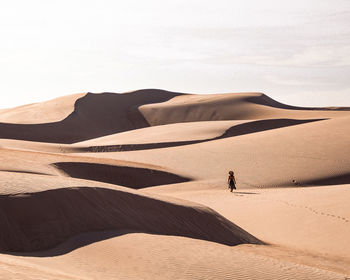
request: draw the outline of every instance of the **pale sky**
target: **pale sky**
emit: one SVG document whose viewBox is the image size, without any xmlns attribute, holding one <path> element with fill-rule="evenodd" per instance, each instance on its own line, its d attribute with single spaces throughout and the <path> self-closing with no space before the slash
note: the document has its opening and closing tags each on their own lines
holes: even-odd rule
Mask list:
<svg viewBox="0 0 350 280">
<path fill-rule="evenodd" d="M 316 106 L 350 106 L 350 0 L 146 0 L 129 0 L 125 1 L 113 0 L 0 0 L 0 108 L 4 108 L 42 101 L 69 94 L 84 92 L 122 92 L 146 88 L 156 88 L 189 93 L 213 93 L 255 91 L 262 92 L 279 101 L 293 105 Z"/>
</svg>

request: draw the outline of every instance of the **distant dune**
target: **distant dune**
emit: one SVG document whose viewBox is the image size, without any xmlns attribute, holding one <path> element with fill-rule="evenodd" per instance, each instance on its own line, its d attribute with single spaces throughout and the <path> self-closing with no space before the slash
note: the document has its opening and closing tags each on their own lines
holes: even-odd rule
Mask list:
<svg viewBox="0 0 350 280">
<path fill-rule="evenodd" d="M 261 93 L 186 94 L 154 89 L 147 89 L 125 93 L 75 94 L 40 103 L 0 110 L 0 279 L 249 279 L 350 279 L 350 203 L 350 107 L 303 108 L 282 104 Z M 234 170 L 237 189 L 230 193 L 227 184 L 227 172 Z"/>
<path fill-rule="evenodd" d="M 288 118 L 295 115 L 299 118 L 315 118 L 316 116 L 324 118 L 349 114 L 338 109 L 313 112 L 313 109 L 291 107 L 277 102 L 260 93 L 247 93 L 212 95 L 187 95 L 159 90 L 141 90 L 122 94 L 106 93 L 96 94 L 76 95 L 45 103 L 16 108 L 0 113 L 0 120 L 7 121 L 0 124 L 0 138 L 56 143 L 72 143 L 112 134 L 150 126 L 174 123 L 202 121 L 229 120 L 245 120 L 269 118 Z M 52 122 L 52 120 L 63 118 L 62 112 L 69 113 L 63 120 Z M 74 98 L 74 110 L 70 112 Z M 57 104 L 61 99 L 64 107 Z M 30 115 L 28 119 L 23 116 Z M 55 107 L 60 108 L 56 112 Z"/>
</svg>

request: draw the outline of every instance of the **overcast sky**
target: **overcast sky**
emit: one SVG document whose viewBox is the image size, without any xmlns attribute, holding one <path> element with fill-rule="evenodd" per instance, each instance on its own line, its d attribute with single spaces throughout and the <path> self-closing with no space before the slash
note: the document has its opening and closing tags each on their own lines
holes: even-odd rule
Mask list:
<svg viewBox="0 0 350 280">
<path fill-rule="evenodd" d="M 295 105 L 318 106 L 350 106 L 350 0 L 344 0 L 149 0 L 145 1 L 91 0 L 6 0 L 0 0 L 0 108 L 9 107 L 42 101 L 69 94 L 83 92 L 121 92 L 145 88 L 157 88 L 190 93 L 212 93 L 254 91 L 262 92 L 279 101 Z"/>
</svg>

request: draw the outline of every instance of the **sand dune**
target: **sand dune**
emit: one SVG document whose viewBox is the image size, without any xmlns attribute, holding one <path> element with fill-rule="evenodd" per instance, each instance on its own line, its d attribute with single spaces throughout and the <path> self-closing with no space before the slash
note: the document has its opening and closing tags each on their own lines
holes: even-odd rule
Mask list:
<svg viewBox="0 0 350 280">
<path fill-rule="evenodd" d="M 0 240 L 0 251 L 34 251 L 49 248 L 76 234 L 83 232 L 113 229 L 128 229 L 136 231 L 189 237 L 194 238 L 208 240 L 229 245 L 235 245 L 243 243 L 260 243 L 257 239 L 209 209 L 202 206 L 194 206 L 175 204 L 123 191 L 102 188 L 80 187 L 64 188 L 34 193 L 0 196 L 1 220 L 2 228 Z M 182 217 L 186 217 L 185 222 Z"/>
<path fill-rule="evenodd" d="M 0 279 L 260 279 L 347 279 L 350 275 L 349 189 L 350 179 L 350 108 L 302 108 L 282 104 L 261 93 L 242 93 L 199 95 L 179 93 L 150 89 L 120 94 L 106 93 L 73 95 L 45 102 L 0 111 L 0 271 Z M 235 170 L 238 189 L 232 194 L 227 189 L 227 170 Z"/>
</svg>

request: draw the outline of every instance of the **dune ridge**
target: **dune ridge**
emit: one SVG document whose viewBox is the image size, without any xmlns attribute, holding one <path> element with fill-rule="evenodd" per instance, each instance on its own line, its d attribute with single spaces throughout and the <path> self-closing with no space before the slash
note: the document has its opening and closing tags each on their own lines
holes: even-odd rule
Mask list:
<svg viewBox="0 0 350 280">
<path fill-rule="evenodd" d="M 173 123 L 203 121 L 236 120 L 270 119 L 287 118 L 294 118 L 298 116 L 301 118 L 328 118 L 338 116 L 344 116 L 349 115 L 350 109 L 342 108 L 345 110 L 318 108 L 307 108 L 291 106 L 280 103 L 262 93 L 251 93 L 216 94 L 190 95 L 181 95 L 164 102 L 153 104 L 146 104 L 139 107 L 140 111 L 151 126 Z"/>
<path fill-rule="evenodd" d="M 163 148 L 187 145 L 202 143 L 232 137 L 275 129 L 311 122 L 323 120 L 324 119 L 310 119 L 304 120 L 282 119 L 270 119 L 266 120 L 260 120 L 242 123 L 236 125 L 231 127 L 225 131 L 222 135 L 207 139 L 182 141 L 166 142 L 153 143 L 133 144 L 105 145 L 93 146 L 84 147 L 84 142 L 77 143 L 77 148 L 73 148 L 69 151 L 74 152 L 112 152 L 131 151 Z M 106 139 L 100 139 L 100 143 L 104 140 L 109 141 L 111 137 L 103 137 Z M 94 141 L 86 141 L 90 143 Z M 195 124 L 189 123 L 191 125 Z"/>
</svg>

